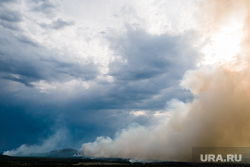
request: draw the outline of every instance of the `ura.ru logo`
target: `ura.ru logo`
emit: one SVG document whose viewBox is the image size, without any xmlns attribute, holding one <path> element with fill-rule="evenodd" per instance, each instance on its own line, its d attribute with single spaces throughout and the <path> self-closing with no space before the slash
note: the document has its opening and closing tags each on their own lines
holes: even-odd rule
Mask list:
<svg viewBox="0 0 250 167">
<path fill-rule="evenodd" d="M 226 157 L 224 157 L 220 154 L 217 155 L 213 154 L 200 154 L 200 161 L 203 162 L 241 162 L 242 160 L 242 154 L 227 154 Z"/>
</svg>

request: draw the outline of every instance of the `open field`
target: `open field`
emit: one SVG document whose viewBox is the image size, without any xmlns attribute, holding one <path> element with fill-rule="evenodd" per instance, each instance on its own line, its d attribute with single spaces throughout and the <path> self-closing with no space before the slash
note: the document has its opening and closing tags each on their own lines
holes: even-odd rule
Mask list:
<svg viewBox="0 0 250 167">
<path fill-rule="evenodd" d="M 138 166 L 146 166 L 144 167 L 158 166 L 181 167 L 192 166 L 191 163 L 182 163 L 172 162 L 152 163 L 131 163 L 127 160 L 119 159 L 92 159 L 72 158 L 45 158 L 25 157 L 16 157 L 4 156 L 0 156 L 0 166 L 9 167 L 51 167 L 74 167 L 89 166 L 93 167 L 110 166 L 114 167 L 119 166 L 119 167 Z"/>
</svg>

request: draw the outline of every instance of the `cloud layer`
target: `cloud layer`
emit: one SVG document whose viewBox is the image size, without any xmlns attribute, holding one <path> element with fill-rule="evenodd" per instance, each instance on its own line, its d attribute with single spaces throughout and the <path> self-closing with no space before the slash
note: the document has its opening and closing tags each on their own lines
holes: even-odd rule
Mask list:
<svg viewBox="0 0 250 167">
<path fill-rule="evenodd" d="M 166 12 L 165 7 L 170 5 L 178 7 L 183 6 L 178 2 L 130 1 L 121 1 L 117 2 L 111 1 L 105 5 L 98 1 L 88 1 L 84 2 L 76 0 L 73 4 L 66 1 L 52 1 L 48 0 L 38 1 L 24 0 L 20 2 L 14 1 L 0 1 L 0 44 L 0 84 L 1 90 L 0 112 L 1 116 L 0 131 L 1 135 L 0 144 L 0 151 L 12 150 L 24 144 L 28 147 L 32 145 L 39 145 L 40 141 L 50 137 L 59 122 L 69 130 L 68 139 L 62 147 L 72 147 L 79 148 L 83 142 L 94 140 L 99 135 L 113 135 L 116 131 L 125 127 L 132 123 L 146 125 L 151 121 L 148 116 L 137 117 L 129 113 L 133 111 L 144 110 L 151 113 L 165 109 L 166 101 L 175 98 L 185 100 L 192 97 L 190 92 L 181 90 L 179 82 L 186 70 L 195 68 L 196 62 L 200 60 L 199 46 L 194 44 L 197 34 L 190 27 L 180 28 L 184 24 L 188 23 L 183 19 L 175 22 L 175 9 Z M 187 8 L 183 8 L 182 16 L 186 15 L 187 11 L 192 12 L 194 4 L 185 2 Z M 15 133 L 18 140 L 13 139 Z M 189 21 L 193 20 L 190 14 Z"/>
<path fill-rule="evenodd" d="M 214 1 L 156 1 L 152 0 L 144 1 L 108 1 L 105 5 L 98 0 L 84 2 L 77 0 L 72 3 L 65 1 L 52 1 L 48 0 L 38 1 L 24 0 L 20 2 L 14 1 L 0 1 L 0 98 L 1 129 L 0 148 L 7 155 L 27 155 L 37 150 L 46 151 L 60 147 L 71 147 L 80 148 L 80 155 L 95 157 L 119 157 L 142 161 L 157 160 L 190 160 L 191 147 L 198 146 L 245 146 L 249 144 L 248 126 L 249 108 L 249 74 L 248 70 L 249 56 L 248 44 L 249 40 L 249 2 L 244 0 Z M 60 144 L 61 129 L 57 127 L 58 122 L 67 129 L 67 139 Z M 18 137 L 18 141 L 13 139 L 14 133 Z M 54 136 L 50 134 L 58 130 Z M 11 135 L 8 131 L 14 131 Z"/>
</svg>

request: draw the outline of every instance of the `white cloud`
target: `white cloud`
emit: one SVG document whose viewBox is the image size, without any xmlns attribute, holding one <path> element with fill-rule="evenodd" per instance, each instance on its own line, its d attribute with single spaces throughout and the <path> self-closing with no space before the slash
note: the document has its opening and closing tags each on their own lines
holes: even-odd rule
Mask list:
<svg viewBox="0 0 250 167">
<path fill-rule="evenodd" d="M 147 111 L 143 110 L 138 110 L 136 111 L 130 111 L 129 114 L 136 116 L 134 117 L 143 116 L 147 116 Z"/>
<path fill-rule="evenodd" d="M 31 84 L 35 86 L 35 88 L 39 90 L 41 92 L 46 93 L 50 93 L 52 91 L 65 91 L 63 92 L 70 96 L 72 92 L 73 94 L 80 90 L 81 91 L 89 88 L 89 86 L 88 82 L 83 81 L 78 79 L 74 79 L 69 81 L 63 82 L 47 82 L 43 80 L 41 80 L 38 82 L 32 82 Z"/>
</svg>

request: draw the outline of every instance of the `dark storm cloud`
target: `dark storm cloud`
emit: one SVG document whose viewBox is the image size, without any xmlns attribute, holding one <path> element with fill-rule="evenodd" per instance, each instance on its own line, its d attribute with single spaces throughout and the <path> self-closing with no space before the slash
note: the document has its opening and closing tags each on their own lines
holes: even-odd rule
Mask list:
<svg viewBox="0 0 250 167">
<path fill-rule="evenodd" d="M 115 78 L 112 85 L 106 86 L 107 93 L 99 100 L 99 108 L 127 108 L 150 109 L 158 109 L 164 107 L 166 101 L 172 98 L 178 98 L 184 100 L 191 97 L 190 93 L 183 91 L 178 84 L 186 70 L 195 68 L 199 55 L 193 46 L 192 42 L 195 37 L 195 33 L 189 32 L 181 36 L 174 36 L 166 34 L 160 35 L 152 35 L 140 29 L 134 30 L 129 27 L 127 33 L 118 37 L 110 37 L 111 47 L 114 51 L 116 58 L 110 63 L 109 68 L 110 70 L 109 75 Z"/>
<path fill-rule="evenodd" d="M 179 85 L 179 81 L 174 79 L 171 82 L 167 75 L 162 75 L 150 80 L 144 80 L 132 81 L 120 82 L 118 81 L 111 85 L 96 87 L 92 89 L 96 90 L 89 90 L 85 92 L 85 94 L 80 95 L 79 99 L 74 100 L 75 106 L 88 110 L 93 109 L 93 110 L 110 109 L 125 109 L 129 111 L 136 109 L 155 110 L 164 108 L 167 100 L 174 98 L 178 98 L 184 101 L 189 98 L 192 98 L 190 92 L 183 90 Z"/>
<path fill-rule="evenodd" d="M 34 115 L 27 112 L 26 111 L 25 107 L 22 107 L 14 104 L 10 105 L 11 104 L 4 101 L 6 100 L 1 100 L 0 105 L 0 115 L 1 113 L 0 122 L 0 131 L 1 135 L 0 140 L 0 153 L 5 150 L 11 148 L 15 148 L 21 145 L 24 141 L 31 144 L 33 143 L 39 142 L 39 139 L 44 138 L 51 134 L 51 127 L 53 126 L 54 122 L 52 119 L 41 114 L 39 115 Z M 8 99 L 8 100 L 13 101 L 13 97 L 12 99 Z"/>
<path fill-rule="evenodd" d="M 65 81 L 69 79 L 74 79 L 79 78 L 84 81 L 95 80 L 95 79 L 99 73 L 97 68 L 95 64 L 92 62 L 81 64 L 74 62 L 70 62 L 64 61 L 57 59 L 53 58 L 49 59 L 40 58 L 41 63 L 47 64 L 48 65 L 44 65 L 48 68 L 47 72 L 45 69 L 45 74 L 48 81 L 52 80 Z M 53 73 L 50 72 L 53 71 Z"/>
<path fill-rule="evenodd" d="M 114 76 L 117 80 L 135 80 L 150 79 L 163 74 L 171 80 L 181 79 L 180 78 L 187 69 L 192 68 L 195 64 L 195 60 L 198 56 L 198 53 L 190 46 L 188 36 L 173 36 L 165 34 L 163 35 L 151 35 L 147 33 L 143 30 L 133 30 L 129 27 L 126 35 L 118 38 L 111 39 L 112 44 L 112 48 L 116 51 L 116 55 L 121 56 L 122 60 L 118 59 L 110 64 L 110 75 Z"/>
<path fill-rule="evenodd" d="M 24 85 L 29 87 L 33 87 L 33 85 L 29 83 L 27 79 L 26 78 L 22 78 L 13 76 L 4 76 L 1 78 L 5 79 L 17 82 L 24 84 Z"/>
<path fill-rule="evenodd" d="M 75 98 L 71 99 L 71 105 L 75 111 L 85 111 L 81 114 L 86 114 L 87 110 L 118 109 L 125 109 L 129 110 L 134 109 L 142 109 L 155 110 L 164 108 L 167 101 L 173 98 L 177 98 L 184 101 L 188 98 L 191 98 L 191 94 L 187 91 L 185 91 L 179 86 L 179 82 L 182 78 L 186 70 L 195 68 L 199 53 L 193 48 L 192 39 L 196 37 L 192 32 L 188 32 L 182 36 L 172 36 L 167 34 L 159 35 L 151 35 L 142 30 L 133 30 L 129 28 L 127 33 L 115 38 L 110 37 L 111 47 L 114 51 L 116 58 L 109 64 L 109 74 L 115 79 L 111 83 L 98 80 L 99 79 L 93 80 L 96 84 L 91 85 L 87 90 L 79 90 Z"/>
<path fill-rule="evenodd" d="M 164 109 L 166 106 L 166 101 L 176 98 L 185 101 L 192 98 L 190 91 L 185 91 L 179 86 L 179 82 L 184 74 L 185 70 L 195 67 L 195 63 L 198 59 L 199 52 L 194 51 L 192 44 L 192 39 L 195 38 L 194 34 L 189 32 L 181 36 L 173 36 L 165 34 L 161 35 L 151 35 L 142 30 L 135 30 L 129 29 L 127 34 L 124 34 L 116 38 L 109 38 L 116 56 L 122 56 L 123 59 L 129 59 L 127 64 L 121 64 L 120 59 L 115 59 L 110 65 L 110 73 L 114 78 L 114 82 L 109 82 L 101 81 L 97 78 L 93 79 L 88 89 L 78 89 L 76 95 L 67 100 L 66 104 L 62 103 L 46 104 L 47 108 L 43 110 L 49 113 L 54 107 L 53 112 L 63 116 L 65 121 L 68 125 L 71 132 L 74 143 L 80 143 L 80 141 L 91 141 L 96 137 L 95 134 L 112 136 L 117 129 L 121 129 L 129 126 L 132 122 L 144 125 L 150 121 L 150 118 L 146 117 L 135 118 L 128 113 L 133 110 L 142 110 L 155 111 Z M 56 97 L 61 96 L 68 96 L 61 91 Z M 137 78 L 138 75 L 146 72 L 150 73 Z M 45 96 L 45 99 L 51 99 L 52 102 L 54 99 L 49 96 Z M 160 59 L 160 62 L 150 57 L 152 54 L 156 59 Z M 36 104 L 31 110 L 36 111 Z M 151 69 L 157 69 L 151 73 Z M 169 65 L 170 61 L 173 65 Z M 137 62 L 132 62 L 133 59 Z M 138 59 L 134 58 L 138 56 Z"/>
<path fill-rule="evenodd" d="M 18 111 L 21 116 L 19 122 L 28 121 L 37 130 L 42 132 L 49 129 L 52 124 L 56 124 L 56 119 L 64 120 L 64 125 L 68 127 L 72 137 L 72 143 L 80 143 L 93 140 L 97 134 L 102 135 L 112 135 L 118 129 L 126 127 L 133 119 L 129 114 L 130 111 L 136 109 L 155 110 L 164 108 L 167 100 L 174 98 L 179 98 L 184 100 L 191 97 L 188 92 L 180 93 L 179 81 L 186 70 L 194 67 L 198 54 L 192 46 L 192 33 L 187 33 L 182 36 L 172 36 L 167 34 L 159 35 L 152 35 L 141 29 L 134 30 L 128 27 L 127 33 L 116 36 L 109 36 L 110 45 L 115 55 L 115 59 L 109 65 L 109 75 L 115 78 L 113 82 L 104 81 L 98 78 L 99 73 L 97 65 L 92 62 L 81 64 L 70 58 L 66 59 L 58 55 L 59 51 L 55 50 L 48 50 L 29 37 L 20 35 L 16 36 L 6 30 L 1 30 L 0 49 L 0 53 L 1 99 L 8 99 L 2 100 L 0 106 L 14 106 L 14 108 L 5 108 L 5 112 L 9 112 L 15 115 Z M 48 94 L 40 93 L 32 83 L 44 80 L 48 82 L 60 82 L 69 81 L 73 79 L 80 79 L 86 81 L 91 81 L 88 89 L 78 89 L 70 95 L 65 91 L 53 91 Z M 28 136 L 24 139 L 21 138 L 15 145 L 7 146 L 11 149 L 23 143 L 32 144 L 32 141 L 27 141 L 27 138 L 31 140 L 37 140 L 38 136 L 32 137 L 33 131 L 29 129 L 26 131 L 22 129 L 23 135 Z M 50 125 L 41 128 L 39 124 L 43 124 L 43 120 L 36 119 L 39 113 L 44 113 L 44 119 L 50 119 Z M 12 126 L 6 120 L 13 120 L 12 115 L 6 115 L 5 120 L 1 125 L 7 129 Z M 1 140 L 5 142 L 11 139 L 11 135 L 3 136 Z M 22 83 L 13 88 L 11 84 L 13 82 Z M 147 122 L 146 118 L 138 122 L 142 124 Z M 38 121 L 39 127 L 32 121 L 34 120 Z M 64 97 L 65 101 L 60 101 L 60 97 Z M 1 129 L 2 133 L 7 133 L 7 132 Z M 65 52 L 65 57 L 70 53 Z M 31 113 L 36 118 L 30 117 Z"/>
</svg>

